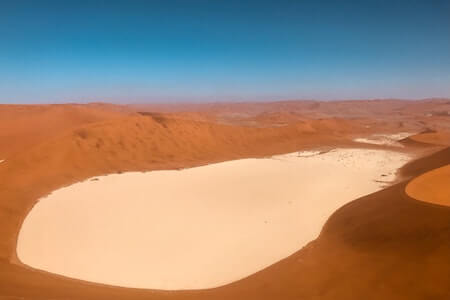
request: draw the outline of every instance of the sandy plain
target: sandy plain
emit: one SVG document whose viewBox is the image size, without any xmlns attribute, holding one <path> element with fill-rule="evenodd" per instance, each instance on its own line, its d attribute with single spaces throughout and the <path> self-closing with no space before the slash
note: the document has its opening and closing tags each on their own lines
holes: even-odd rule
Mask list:
<svg viewBox="0 0 450 300">
<path fill-rule="evenodd" d="M 395 178 L 396 170 L 408 161 L 409 155 L 392 151 L 361 149 L 335 149 L 322 154 L 294 153 L 258 159 L 244 159 L 179 170 L 125 173 L 98 177 L 60 189 L 38 202 L 23 223 L 19 236 L 17 254 L 22 262 L 36 268 L 75 278 L 107 284 L 129 287 L 174 290 L 211 288 L 231 283 L 259 271 L 297 251 L 317 237 L 326 221 L 335 210 L 352 200 L 381 189 Z"/>
<path fill-rule="evenodd" d="M 420 201 L 404 191 L 411 179 L 450 163 L 450 99 L 427 99 L 418 101 L 390 100 L 334 101 L 288 101 L 265 103 L 228 103 L 197 105 L 156 105 L 122 106 L 106 104 L 28 105 L 0 105 L 0 157 L 5 160 L 0 169 L 0 299 L 147 299 L 312 299 L 366 299 L 369 295 L 374 299 L 450 299 L 450 266 L 450 210 L 446 205 L 431 203 L 433 194 L 442 195 L 448 188 L 439 172 L 427 179 L 427 186 L 439 188 L 426 190 Z M 317 148 L 321 150 L 339 147 L 361 147 L 382 150 L 394 150 L 414 155 L 414 160 L 401 168 L 399 173 L 401 182 L 355 200 L 336 210 L 325 223 L 318 237 L 290 256 L 239 281 L 212 289 L 173 291 L 121 288 L 72 279 L 26 266 L 17 259 L 16 247 L 19 230 L 24 219 L 37 200 L 60 188 L 103 174 L 184 168 L 250 157 L 266 157 L 278 154 Z M 369 137 L 374 134 L 394 134 L 399 132 L 424 132 L 400 141 L 404 147 L 355 143 L 352 139 L 356 137 Z"/>
</svg>

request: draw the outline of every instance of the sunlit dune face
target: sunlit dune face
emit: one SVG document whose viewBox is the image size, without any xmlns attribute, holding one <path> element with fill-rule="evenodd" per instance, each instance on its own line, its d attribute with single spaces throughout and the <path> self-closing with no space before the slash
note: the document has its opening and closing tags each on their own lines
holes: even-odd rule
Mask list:
<svg viewBox="0 0 450 300">
<path fill-rule="evenodd" d="M 252 274 L 290 255 L 318 236 L 324 223 L 334 211 L 349 201 L 380 189 L 394 179 L 395 171 L 409 159 L 405 154 L 379 150 L 337 149 L 326 153 L 310 152 L 289 154 L 262 159 L 245 159 L 175 171 L 158 171 L 143 173 L 128 173 L 98 177 L 58 190 L 37 203 L 25 220 L 19 235 L 17 253 L 22 262 L 36 268 L 75 278 L 119 286 L 159 289 L 198 289 L 215 287 L 232 282 Z"/>
<path fill-rule="evenodd" d="M 421 175 L 413 180 L 407 185 L 406 189 L 406 193 L 411 197 L 418 200 L 440 205 L 450 206 L 450 165 L 449 165 L 433 170 Z"/>
<path fill-rule="evenodd" d="M 450 132 L 431 132 L 427 133 L 423 133 L 412 136 L 411 137 L 412 140 L 424 143 L 430 144 L 447 146 L 450 145 Z"/>
</svg>

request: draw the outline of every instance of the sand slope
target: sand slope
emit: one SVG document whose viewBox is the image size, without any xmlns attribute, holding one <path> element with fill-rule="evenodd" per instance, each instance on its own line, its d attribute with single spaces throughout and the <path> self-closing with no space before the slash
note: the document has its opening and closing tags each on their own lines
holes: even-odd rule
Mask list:
<svg viewBox="0 0 450 300">
<path fill-rule="evenodd" d="M 432 205 L 414 200 L 405 194 L 404 183 L 362 198 L 338 210 L 329 220 L 319 238 L 290 257 L 241 281 L 212 290 L 175 292 L 136 290 L 95 285 L 29 269 L 16 261 L 14 253 L 17 233 L 23 219 L 37 199 L 58 188 L 96 175 L 129 170 L 147 170 L 184 167 L 244 157 L 258 157 L 294 151 L 319 145 L 350 145 L 344 141 L 365 132 L 369 135 L 378 132 L 422 131 L 429 128 L 439 131 L 449 127 L 450 119 L 442 113 L 448 112 L 448 100 L 414 102 L 394 101 L 351 101 L 334 104 L 311 102 L 302 118 L 312 113 L 319 118 L 350 110 L 361 119 L 345 121 L 349 126 L 334 128 L 340 124 L 340 120 L 324 120 L 326 133 L 321 133 L 315 122 L 299 120 L 299 115 L 289 114 L 294 124 L 277 128 L 258 127 L 248 131 L 236 125 L 221 127 L 203 121 L 203 112 L 197 121 L 184 116 L 178 120 L 149 120 L 142 131 L 137 130 L 136 120 L 120 112 L 121 121 L 115 120 L 84 123 L 51 135 L 42 134 L 31 144 L 26 143 L 27 138 L 8 124 L 8 136 L 3 133 L 0 150 L 9 153 L 0 170 L 0 296 L 7 299 L 247 299 L 405 299 L 450 299 L 450 279 L 448 275 L 450 256 L 450 212 L 447 207 Z M 450 163 L 450 147 L 409 164 L 403 168 L 403 177 L 415 176 Z M 303 104 L 292 103 L 282 110 L 292 111 L 293 104 L 301 114 Z M 285 104 L 271 104 L 277 112 Z M 150 132 L 142 142 L 138 137 L 144 132 Z M 97 142 L 105 137 L 105 144 L 97 147 Z M 13 143 L 19 145 L 12 150 L 6 146 Z M 0 118 L 0 126 L 5 126 L 5 118 Z M 46 115 L 50 121 L 53 115 Z"/>
<path fill-rule="evenodd" d="M 0 105 L 0 157 L 6 157 L 20 151 L 27 150 L 31 147 L 47 139 L 53 138 L 67 131 L 72 130 L 80 125 L 93 123 L 127 116 L 126 109 L 116 106 L 108 104 L 100 104 L 78 105 L 73 104 L 53 105 Z"/>
<path fill-rule="evenodd" d="M 406 193 L 411 197 L 423 201 L 428 202 L 439 205 L 450 206 L 450 165 L 448 165 L 443 167 L 435 169 L 424 174 L 414 179 L 408 184 L 406 188 Z"/>
<path fill-rule="evenodd" d="M 446 146 L 450 145 L 450 132 L 428 132 L 426 133 L 418 134 L 410 137 L 412 140 L 420 142 L 425 143 L 440 145 Z"/>
</svg>

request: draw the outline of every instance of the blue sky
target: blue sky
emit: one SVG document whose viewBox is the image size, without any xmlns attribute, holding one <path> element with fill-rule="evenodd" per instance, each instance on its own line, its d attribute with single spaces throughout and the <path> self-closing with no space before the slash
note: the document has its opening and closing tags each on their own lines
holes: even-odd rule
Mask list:
<svg viewBox="0 0 450 300">
<path fill-rule="evenodd" d="M 225 101 L 296 99 L 329 99 L 450 97 L 450 1 L 425 0 L 391 1 L 224 1 L 150 1 L 0 1 L 0 103 L 84 102 L 95 101 L 125 102 L 162 101 Z"/>
</svg>

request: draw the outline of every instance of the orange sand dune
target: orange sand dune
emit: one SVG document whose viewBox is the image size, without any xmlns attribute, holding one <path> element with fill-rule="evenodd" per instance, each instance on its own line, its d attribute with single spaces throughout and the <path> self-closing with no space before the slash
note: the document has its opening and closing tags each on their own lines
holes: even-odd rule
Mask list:
<svg viewBox="0 0 450 300">
<path fill-rule="evenodd" d="M 127 109 L 123 107 L 106 104 L 92 104 L 86 105 L 64 104 L 62 105 L 0 105 L 0 159 L 7 157 L 17 151 L 27 150 L 27 148 L 42 141 L 56 136 L 64 132 L 75 128 L 80 125 L 97 122 L 124 116 Z"/>
<path fill-rule="evenodd" d="M 248 157 L 258 157 L 295 151 L 302 148 L 330 144 L 343 144 L 341 135 L 330 130 L 323 133 L 317 132 L 311 135 L 309 126 L 305 129 L 304 124 L 295 124 L 283 127 L 263 128 L 265 129 L 226 125 L 160 116 L 134 114 L 99 122 L 90 123 L 46 138 L 40 137 L 42 141 L 22 151 L 18 151 L 3 163 L 0 169 L 0 199 L 16 199 L 12 201 L 3 201 L 4 210 L 0 210 L 0 216 L 9 225 L 0 227 L 0 234 L 12 240 L 16 239 L 19 224 L 33 204 L 38 198 L 61 186 L 80 181 L 93 176 L 131 171 L 180 168 L 233 159 Z M 14 253 L 15 245 L 3 238 L 0 242 L 0 257 L 8 257 Z"/>
<path fill-rule="evenodd" d="M 441 168 L 435 169 L 420 176 L 414 179 L 408 184 L 406 188 L 406 193 L 411 197 L 423 201 L 441 205 L 450 206 L 450 164 Z"/>
<path fill-rule="evenodd" d="M 450 99 L 427 99 L 418 101 L 390 100 L 335 101 L 313 101 L 309 100 L 250 103 L 246 102 L 228 103 L 188 103 L 166 104 L 148 104 L 130 105 L 129 107 L 137 111 L 151 111 L 185 113 L 190 113 L 228 124 L 238 124 L 250 126 L 265 125 L 280 125 L 308 119 L 327 119 L 334 118 L 360 120 L 376 132 L 380 130 L 390 131 L 394 133 L 401 131 L 419 132 L 423 128 L 450 130 L 450 120 L 448 112 L 450 111 Z"/>
<path fill-rule="evenodd" d="M 450 132 L 445 132 L 441 131 L 439 132 L 430 132 L 418 134 L 410 137 L 413 140 L 419 142 L 438 145 L 446 146 L 450 145 Z"/>
<path fill-rule="evenodd" d="M 421 132 L 428 128 L 438 131 L 449 130 L 449 117 L 443 114 L 448 108 L 449 100 L 432 100 L 413 102 L 394 101 L 380 101 L 342 102 L 334 104 L 311 102 L 301 104 L 297 102 L 227 106 L 212 110 L 194 109 L 192 114 L 140 115 L 135 108 L 97 105 L 27 106 L 0 106 L 0 160 L 7 159 L 0 164 L 0 298 L 13 299 L 211 299 L 339 299 L 450 299 L 450 279 L 447 274 L 450 267 L 450 212 L 447 207 L 427 205 L 408 196 L 404 191 L 406 183 L 402 183 L 352 202 L 336 211 L 327 222 L 318 238 L 291 256 L 263 270 L 235 283 L 214 289 L 194 291 L 165 291 L 130 289 L 91 284 L 31 269 L 19 263 L 15 255 L 17 234 L 24 218 L 37 199 L 61 187 L 94 176 L 115 172 L 181 168 L 244 157 L 259 157 L 317 147 L 328 149 L 337 145 L 349 146 L 354 135 L 378 133 Z M 441 146 L 439 152 L 419 159 L 403 168 L 402 175 L 410 178 L 450 163 L 450 148 Z M 284 121 L 283 113 L 295 110 L 300 117 L 289 113 L 288 126 L 274 126 Z M 270 110 L 276 112 L 265 117 L 262 113 Z M 216 124 L 218 120 L 226 121 L 227 125 Z M 407 145 L 403 151 L 410 151 Z"/>
</svg>

